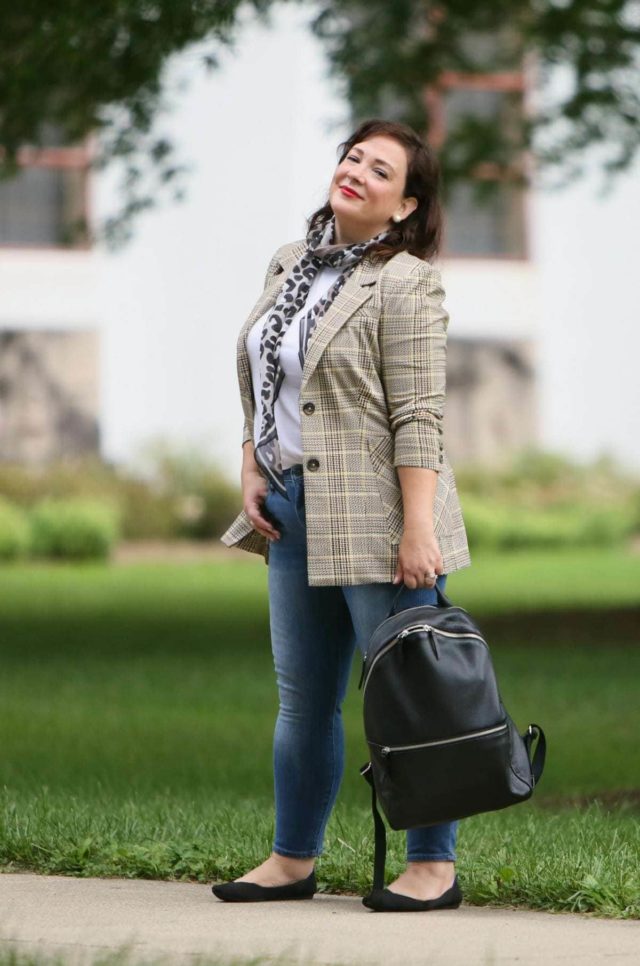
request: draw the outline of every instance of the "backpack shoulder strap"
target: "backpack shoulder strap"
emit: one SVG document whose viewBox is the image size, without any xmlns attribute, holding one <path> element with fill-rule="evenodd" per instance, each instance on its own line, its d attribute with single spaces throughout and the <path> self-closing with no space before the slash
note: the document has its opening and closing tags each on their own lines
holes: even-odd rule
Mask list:
<svg viewBox="0 0 640 966">
<path fill-rule="evenodd" d="M 537 784 L 542 774 L 544 768 L 546 753 L 546 740 L 544 732 L 542 728 L 535 724 L 530 724 L 526 732 L 523 736 L 524 743 L 531 762 L 533 776 L 535 784 Z M 533 756 L 531 754 L 532 745 L 536 738 L 538 739 Z"/>
<path fill-rule="evenodd" d="M 384 877 L 386 857 L 386 828 L 377 806 L 377 799 L 373 777 L 371 762 L 368 762 L 360 768 L 360 773 L 370 785 L 372 793 L 372 811 L 374 823 L 374 863 L 373 890 L 384 889 Z"/>
</svg>

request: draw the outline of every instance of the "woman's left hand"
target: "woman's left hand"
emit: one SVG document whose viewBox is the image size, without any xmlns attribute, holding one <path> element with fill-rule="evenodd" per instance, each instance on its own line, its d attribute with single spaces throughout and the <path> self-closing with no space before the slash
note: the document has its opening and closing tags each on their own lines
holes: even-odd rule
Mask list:
<svg viewBox="0 0 640 966">
<path fill-rule="evenodd" d="M 443 572 L 443 561 L 439 546 L 433 530 L 429 527 L 405 527 L 399 546 L 397 567 L 393 583 L 398 584 L 402 581 L 409 589 L 424 588 L 432 588 L 435 584 L 436 576 Z"/>
</svg>

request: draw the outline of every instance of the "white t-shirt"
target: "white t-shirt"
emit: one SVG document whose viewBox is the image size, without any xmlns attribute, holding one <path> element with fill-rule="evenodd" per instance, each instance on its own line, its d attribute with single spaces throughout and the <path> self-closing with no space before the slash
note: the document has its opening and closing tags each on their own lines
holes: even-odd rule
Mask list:
<svg viewBox="0 0 640 966">
<path fill-rule="evenodd" d="M 285 375 L 274 408 L 274 415 L 281 453 L 283 469 L 303 461 L 300 423 L 299 400 L 302 372 L 298 354 L 300 341 L 300 322 L 307 312 L 328 290 L 340 273 L 339 269 L 323 266 L 313 280 L 304 306 L 293 318 L 284 335 L 280 349 L 280 365 Z M 250 363 L 255 405 L 254 432 L 254 446 L 259 442 L 261 420 L 259 358 L 260 337 L 265 320 L 272 311 L 272 306 L 251 328 L 247 336 L 246 345 Z"/>
</svg>

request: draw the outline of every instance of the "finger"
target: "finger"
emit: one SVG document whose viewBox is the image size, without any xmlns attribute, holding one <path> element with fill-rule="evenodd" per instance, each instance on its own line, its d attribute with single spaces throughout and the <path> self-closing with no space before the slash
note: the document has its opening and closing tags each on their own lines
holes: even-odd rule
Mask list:
<svg viewBox="0 0 640 966">
<path fill-rule="evenodd" d="M 405 580 L 407 583 L 410 578 L 413 582 L 413 586 L 418 587 L 428 587 L 433 586 L 437 577 L 435 573 L 435 569 L 426 570 L 420 569 L 409 573 L 405 572 Z"/>
<path fill-rule="evenodd" d="M 267 530 L 257 526 L 253 528 L 261 535 L 270 540 L 280 540 L 280 535 L 277 531 Z"/>
<path fill-rule="evenodd" d="M 258 510 L 254 510 L 251 514 L 248 514 L 251 521 L 255 529 L 265 537 L 277 538 L 281 537 L 279 531 L 266 519 L 262 516 Z"/>
<path fill-rule="evenodd" d="M 269 523 L 270 521 L 265 519 L 263 514 L 264 498 L 261 494 L 259 494 L 251 499 L 248 505 L 248 515 L 257 522 L 262 521 Z"/>
<path fill-rule="evenodd" d="M 269 519 L 262 518 L 264 522 L 269 535 L 276 539 L 280 538 L 280 532 L 277 526 L 272 523 Z"/>
</svg>

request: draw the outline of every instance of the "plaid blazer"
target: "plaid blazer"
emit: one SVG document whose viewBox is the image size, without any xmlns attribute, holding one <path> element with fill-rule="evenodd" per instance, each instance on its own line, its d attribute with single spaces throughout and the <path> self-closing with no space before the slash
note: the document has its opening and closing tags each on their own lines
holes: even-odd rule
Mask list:
<svg viewBox="0 0 640 966">
<path fill-rule="evenodd" d="M 403 530 L 403 502 L 396 466 L 428 467 L 439 472 L 434 507 L 434 526 L 446 573 L 469 566 L 470 556 L 455 480 L 444 449 L 442 423 L 445 388 L 446 331 L 450 317 L 442 305 L 444 294 L 438 269 L 405 251 L 380 264 L 364 255 L 313 332 L 304 363 L 299 401 L 303 455 L 309 586 L 392 582 L 396 571 L 398 547 Z M 275 302 L 283 280 L 307 246 L 304 239 L 278 248 L 268 267 L 264 290 L 240 331 L 237 344 L 237 369 L 244 418 L 243 442 L 253 438 L 254 404 L 246 337 L 251 327 Z M 262 554 L 268 564 L 269 541 L 255 530 L 243 510 L 220 538 L 223 544 Z"/>
</svg>

